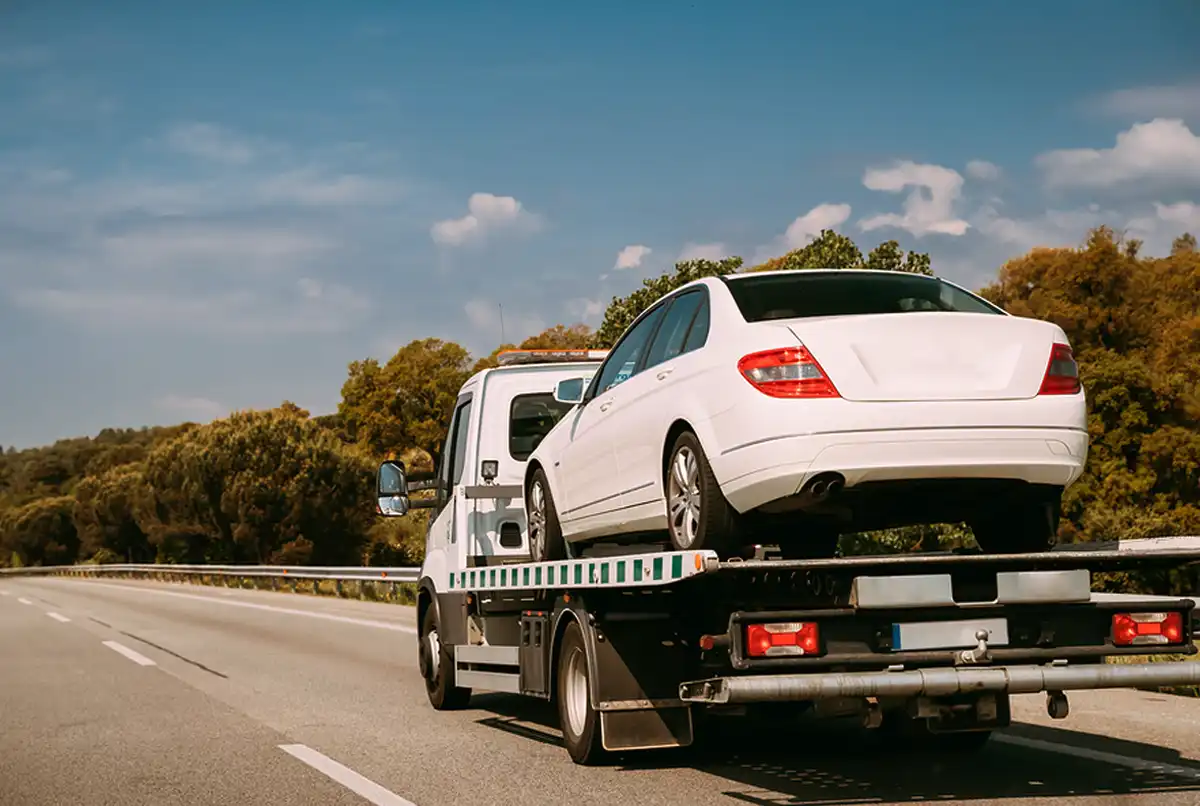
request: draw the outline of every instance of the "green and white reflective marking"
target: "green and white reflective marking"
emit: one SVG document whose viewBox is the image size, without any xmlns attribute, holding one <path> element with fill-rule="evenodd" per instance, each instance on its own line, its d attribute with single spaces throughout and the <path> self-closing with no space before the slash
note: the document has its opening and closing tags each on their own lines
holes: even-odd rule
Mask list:
<svg viewBox="0 0 1200 806">
<path fill-rule="evenodd" d="M 618 588 L 632 585 L 651 586 L 667 585 L 702 574 L 717 564 L 719 558 L 713 551 L 687 551 L 550 562 L 509 564 L 449 572 L 448 589 L 458 591 L 536 590 L 554 587 L 585 588 Z"/>
</svg>

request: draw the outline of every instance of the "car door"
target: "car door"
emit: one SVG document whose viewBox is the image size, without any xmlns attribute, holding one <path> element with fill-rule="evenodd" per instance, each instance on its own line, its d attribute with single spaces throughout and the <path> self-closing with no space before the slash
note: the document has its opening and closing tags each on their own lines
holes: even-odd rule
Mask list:
<svg viewBox="0 0 1200 806">
<path fill-rule="evenodd" d="M 703 312 L 703 327 L 707 329 L 706 289 L 694 289 L 671 298 L 636 374 L 622 386 L 611 412 L 609 427 L 612 433 L 618 472 L 620 476 L 626 522 L 640 521 L 649 514 L 638 510 L 658 503 L 661 497 L 663 439 L 669 426 L 682 412 L 676 397 L 688 375 L 685 362 L 680 361 L 699 312 Z M 656 508 L 652 514 L 662 515 Z"/>
<path fill-rule="evenodd" d="M 610 412 L 616 404 L 617 394 L 636 370 L 662 313 L 661 305 L 644 314 L 612 349 L 594 378 L 583 401 L 563 425 L 568 429 L 568 440 L 556 463 L 556 475 L 564 502 L 558 516 L 569 532 L 590 534 L 609 530 L 620 524 L 621 490 L 611 428 L 608 422 Z"/>
</svg>

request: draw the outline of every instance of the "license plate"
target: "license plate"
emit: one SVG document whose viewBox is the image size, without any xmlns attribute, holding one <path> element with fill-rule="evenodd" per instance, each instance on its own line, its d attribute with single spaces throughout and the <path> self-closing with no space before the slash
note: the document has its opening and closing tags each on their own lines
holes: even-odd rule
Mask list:
<svg viewBox="0 0 1200 806">
<path fill-rule="evenodd" d="M 993 646 L 1007 645 L 1009 639 L 1007 620 L 1002 618 L 973 620 L 897 623 L 892 624 L 892 651 L 912 651 L 936 649 L 974 648 L 978 643 L 975 634 L 982 629 L 988 631 L 988 645 Z"/>
</svg>

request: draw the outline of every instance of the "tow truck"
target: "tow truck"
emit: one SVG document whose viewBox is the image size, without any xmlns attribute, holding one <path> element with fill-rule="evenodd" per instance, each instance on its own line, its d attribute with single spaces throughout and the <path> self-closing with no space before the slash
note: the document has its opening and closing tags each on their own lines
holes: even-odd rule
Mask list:
<svg viewBox="0 0 1200 806">
<path fill-rule="evenodd" d="M 1050 718 L 1067 718 L 1070 690 L 1148 688 L 1200 684 L 1200 663 L 1188 661 L 1107 663 L 1114 656 L 1196 655 L 1195 600 L 1182 597 L 1105 595 L 1091 591 L 1093 572 L 1176 568 L 1200 561 L 1200 537 L 1172 537 L 1058 546 L 1047 552 L 1001 555 L 964 551 L 783 560 L 761 545 L 752 557 L 722 560 L 712 551 L 670 551 L 659 545 L 600 544 L 562 561 L 531 562 L 523 502 L 524 459 L 572 405 L 556 385 L 594 372 L 605 351 L 512 351 L 468 379 L 458 394 L 439 468 L 432 474 L 414 475 L 399 460 L 381 463 L 377 477 L 377 514 L 399 518 L 415 508 L 432 508 L 417 596 L 419 668 L 433 709 L 465 709 L 474 691 L 504 692 L 555 702 L 566 749 L 576 764 L 598 764 L 613 753 L 690 746 L 713 715 L 761 712 L 859 718 L 867 728 L 899 726 L 904 735 L 958 751 L 982 747 L 992 732 L 1010 724 L 1010 696 L 1044 692 Z M 432 490 L 432 499 L 412 496 L 418 490 Z"/>
</svg>

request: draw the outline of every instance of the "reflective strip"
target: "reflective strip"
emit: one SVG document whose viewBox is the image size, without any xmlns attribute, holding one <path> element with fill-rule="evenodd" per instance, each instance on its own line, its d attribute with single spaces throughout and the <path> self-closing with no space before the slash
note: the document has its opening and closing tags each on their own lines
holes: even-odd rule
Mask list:
<svg viewBox="0 0 1200 806">
<path fill-rule="evenodd" d="M 483 569 L 472 569 L 450 572 L 448 588 L 457 591 L 513 590 L 535 590 L 547 587 L 598 588 L 622 587 L 632 585 L 659 586 L 674 583 L 703 573 L 719 559 L 713 551 L 668 552 L 632 557 L 619 557 L 573 560 L 555 562 L 507 564 Z"/>
</svg>

